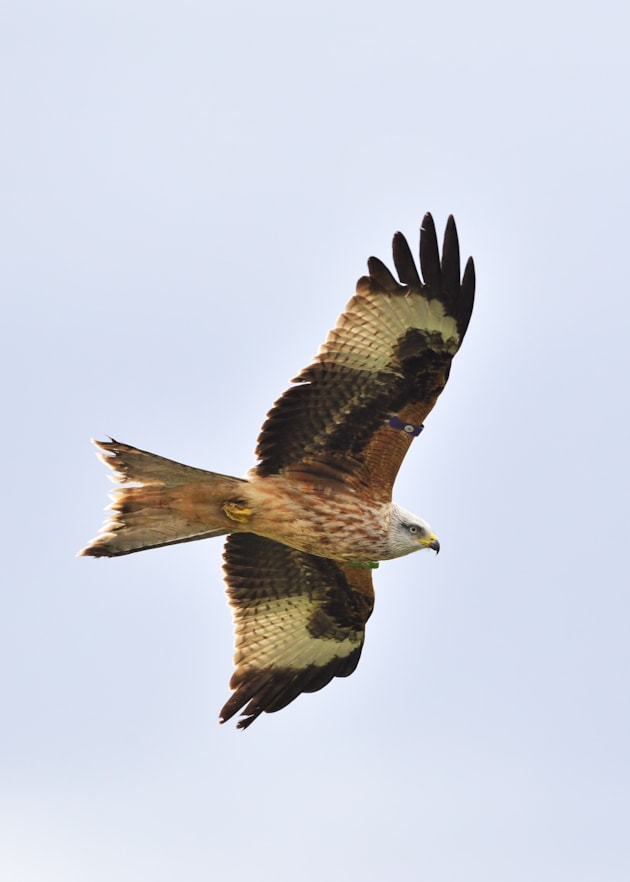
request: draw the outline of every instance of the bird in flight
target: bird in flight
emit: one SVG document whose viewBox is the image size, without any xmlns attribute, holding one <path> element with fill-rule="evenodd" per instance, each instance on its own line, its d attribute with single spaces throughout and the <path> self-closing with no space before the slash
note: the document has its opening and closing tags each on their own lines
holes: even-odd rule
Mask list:
<svg viewBox="0 0 630 882">
<path fill-rule="evenodd" d="M 243 479 L 190 467 L 113 440 L 95 442 L 120 485 L 112 495 L 111 514 L 98 535 L 79 555 L 114 557 L 146 549 L 225 535 L 224 574 L 235 627 L 235 669 L 230 682 L 232 693 L 219 714 L 222 723 L 239 714 L 238 728 L 246 728 L 264 712 L 279 711 L 304 692 L 318 691 L 336 677 L 346 677 L 356 669 L 363 646 L 365 627 L 374 605 L 372 571 L 379 563 L 425 548 L 439 551 L 438 539 L 427 522 L 392 502 L 393 483 L 406 453 L 447 382 L 451 364 L 468 327 L 474 301 L 475 271 L 470 257 L 461 278 L 458 236 L 453 216 L 447 221 L 441 256 L 432 216 L 426 213 L 420 230 L 420 276 L 405 236 L 394 234 L 393 259 L 399 282 L 377 257 L 368 259 L 369 274 L 358 279 L 355 293 L 311 364 L 302 371 L 269 411 L 257 441 L 257 463 Z"/>
</svg>

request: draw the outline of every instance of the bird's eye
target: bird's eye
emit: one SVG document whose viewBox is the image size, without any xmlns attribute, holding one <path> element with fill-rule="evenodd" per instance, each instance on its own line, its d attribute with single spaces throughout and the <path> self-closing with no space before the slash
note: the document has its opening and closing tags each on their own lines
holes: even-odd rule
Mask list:
<svg viewBox="0 0 630 882">
<path fill-rule="evenodd" d="M 409 527 L 408 528 L 410 533 L 414 535 L 418 533 L 418 527 L 415 525 L 409 525 Z"/>
</svg>

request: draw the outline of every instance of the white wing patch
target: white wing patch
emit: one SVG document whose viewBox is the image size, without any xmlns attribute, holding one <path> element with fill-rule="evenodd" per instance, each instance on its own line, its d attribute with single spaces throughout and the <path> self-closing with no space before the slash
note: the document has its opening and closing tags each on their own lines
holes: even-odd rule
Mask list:
<svg viewBox="0 0 630 882">
<path fill-rule="evenodd" d="M 410 329 L 416 329 L 428 334 L 437 333 L 441 336 L 446 348 L 454 354 L 460 343 L 456 320 L 445 313 L 444 307 L 438 299 L 427 300 L 421 292 L 411 291 L 404 295 L 379 293 L 378 299 L 368 292 L 360 290 L 350 301 L 318 352 L 317 361 L 332 361 L 359 370 L 385 370 L 391 362 L 393 345 L 408 333 Z M 383 306 L 387 298 L 388 307 Z"/>
<path fill-rule="evenodd" d="M 305 625 L 311 618 L 318 604 L 305 595 L 265 599 L 257 606 L 240 607 L 234 610 L 235 628 L 235 665 L 247 671 L 274 668 L 289 668 L 302 669 L 310 665 L 324 667 L 336 658 L 345 658 L 361 644 L 362 634 L 350 631 L 350 636 L 342 640 L 323 636 L 314 636 Z"/>
</svg>

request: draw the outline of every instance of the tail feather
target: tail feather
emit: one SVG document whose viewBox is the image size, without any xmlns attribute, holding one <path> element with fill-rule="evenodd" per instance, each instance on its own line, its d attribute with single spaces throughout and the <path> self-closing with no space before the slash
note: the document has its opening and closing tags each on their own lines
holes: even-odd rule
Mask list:
<svg viewBox="0 0 630 882">
<path fill-rule="evenodd" d="M 99 457 L 113 472 L 112 479 L 122 485 L 111 494 L 112 502 L 109 508 L 112 513 L 97 537 L 79 552 L 79 556 L 113 557 L 151 548 L 225 535 L 231 528 L 222 506 L 226 499 L 242 495 L 247 484 L 246 480 L 218 474 L 187 466 L 113 440 L 106 442 L 93 441 L 102 452 Z"/>
</svg>

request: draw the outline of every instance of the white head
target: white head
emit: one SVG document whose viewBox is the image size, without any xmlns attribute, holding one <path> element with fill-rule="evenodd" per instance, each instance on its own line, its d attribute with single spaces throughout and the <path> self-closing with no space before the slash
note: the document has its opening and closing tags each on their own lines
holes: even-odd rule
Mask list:
<svg viewBox="0 0 630 882">
<path fill-rule="evenodd" d="M 407 511 L 396 504 L 392 502 L 389 537 L 390 558 L 396 558 L 429 547 L 439 553 L 440 547 L 438 540 L 429 524 L 421 518 Z"/>
</svg>

